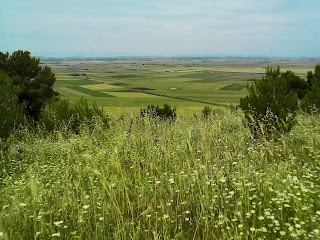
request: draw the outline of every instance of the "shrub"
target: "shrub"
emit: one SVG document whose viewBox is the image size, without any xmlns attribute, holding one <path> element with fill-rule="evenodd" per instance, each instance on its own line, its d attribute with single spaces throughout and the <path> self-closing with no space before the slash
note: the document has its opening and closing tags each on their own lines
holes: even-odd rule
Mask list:
<svg viewBox="0 0 320 240">
<path fill-rule="evenodd" d="M 48 105 L 42 114 L 40 119 L 40 123 L 45 126 L 46 129 L 50 131 L 63 129 L 77 133 L 78 133 L 81 125 L 84 124 L 91 126 L 94 124 L 94 120 L 99 119 L 105 126 L 109 127 L 109 117 L 104 113 L 103 109 L 98 107 L 94 102 L 93 105 L 89 105 L 85 99 L 81 98 L 80 100 L 72 104 L 67 100 L 60 99 L 52 102 Z"/>
<path fill-rule="evenodd" d="M 311 71 L 309 71 L 307 77 L 307 81 L 309 85 L 309 89 L 310 89 L 306 95 L 305 96 L 301 104 L 301 108 L 306 112 L 310 113 L 315 111 L 318 112 L 320 108 L 320 64 L 315 67 L 315 69 L 314 73 Z"/>
<path fill-rule="evenodd" d="M 176 119 L 176 108 L 172 108 L 170 105 L 166 104 L 164 104 L 162 108 L 158 106 L 150 105 L 145 109 L 140 109 L 141 116 L 145 117 L 146 116 L 147 116 L 154 119 L 166 120 L 175 121 Z"/>
<path fill-rule="evenodd" d="M 289 71 L 286 72 L 281 74 L 281 78 L 285 80 L 287 85 L 287 94 L 291 92 L 290 91 L 296 92 L 298 96 L 299 99 L 303 99 L 306 94 L 307 94 L 308 90 L 309 87 L 307 82 L 303 79 L 298 76 L 297 76 L 293 73 L 295 72 Z"/>
<path fill-rule="evenodd" d="M 11 78 L 6 74 L 0 71 L 0 128 L 0 139 L 4 140 L 8 138 L 11 131 L 18 125 L 24 122 L 23 106 L 19 105 L 18 94 L 19 96 L 20 91 L 19 87 L 15 86 Z"/>
<path fill-rule="evenodd" d="M 202 115 L 204 118 L 208 118 L 212 113 L 213 112 L 212 108 L 208 107 L 210 106 L 205 106 L 202 111 Z"/>
<path fill-rule="evenodd" d="M 270 137 L 275 133 L 282 133 L 290 131 L 290 130 L 294 124 L 295 113 L 298 107 L 298 97 L 296 92 L 292 91 L 288 92 L 288 88 L 286 76 L 280 73 L 280 68 L 267 67 L 265 76 L 260 80 L 255 80 L 254 84 L 250 86 L 247 86 L 248 92 L 248 96 L 240 99 L 240 108 L 245 112 L 245 116 L 249 124 L 252 134 L 256 137 L 260 135 L 265 135 Z"/>
</svg>

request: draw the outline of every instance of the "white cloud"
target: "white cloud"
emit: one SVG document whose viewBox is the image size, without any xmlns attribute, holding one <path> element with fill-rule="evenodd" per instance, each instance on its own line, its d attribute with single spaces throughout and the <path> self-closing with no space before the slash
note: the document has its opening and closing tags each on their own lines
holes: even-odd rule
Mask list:
<svg viewBox="0 0 320 240">
<path fill-rule="evenodd" d="M 72 53 L 82 52 L 86 54 L 104 55 L 110 53 L 124 53 L 137 55 L 144 54 L 164 54 L 168 55 L 181 54 L 210 54 L 237 53 L 254 55 L 263 52 L 275 54 L 278 49 L 286 49 L 288 44 L 302 44 L 300 38 L 294 35 L 299 31 L 297 25 L 305 22 L 312 23 L 310 14 L 315 12 L 314 7 L 308 12 L 303 12 L 296 8 L 289 8 L 297 2 L 286 0 L 262 0 L 258 1 L 250 0 L 225 0 L 221 1 L 207 0 L 164 0 L 160 1 L 128 0 L 108 1 L 97 0 L 93 3 L 79 0 L 46 2 L 38 0 L 31 0 L 27 2 L 3 0 L 9 4 L 6 8 L 6 21 L 2 22 L 4 36 L 13 36 L 15 44 L 30 46 L 36 49 L 45 49 L 49 47 L 59 52 Z M 319 28 L 319 15 L 314 15 L 314 32 Z M 294 36 L 294 41 L 287 41 Z M 309 9 L 303 5 L 305 9 Z"/>
</svg>

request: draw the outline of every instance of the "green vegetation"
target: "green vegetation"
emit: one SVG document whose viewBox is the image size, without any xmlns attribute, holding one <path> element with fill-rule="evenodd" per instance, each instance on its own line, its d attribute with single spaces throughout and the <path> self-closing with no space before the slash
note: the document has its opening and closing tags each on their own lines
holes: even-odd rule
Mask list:
<svg viewBox="0 0 320 240">
<path fill-rule="evenodd" d="M 280 68 L 268 67 L 264 76 L 258 81 L 261 76 L 255 66 L 235 67 L 233 62 L 227 67 L 218 63 L 213 70 L 210 62 L 201 64 L 150 62 L 140 64 L 129 62 L 83 64 L 78 62 L 52 66 L 57 70 L 57 82 L 54 88 L 63 94 L 62 99 L 53 99 L 47 104 L 41 105 L 39 116 L 35 118 L 37 124 L 26 124 L 25 115 L 28 102 L 19 102 L 19 94 L 25 90 L 35 98 L 50 88 L 54 97 L 52 86 L 48 87 L 44 76 L 49 76 L 48 84 L 53 83 L 54 76 L 49 68 L 45 68 L 46 74 L 32 78 L 10 73 L 9 69 L 24 69 L 28 72 L 40 63 L 27 52 L 19 52 L 18 58 L 31 60 L 18 62 L 23 68 L 7 64 L 8 54 L 0 54 L 0 82 L 0 111 L 8 114 L 0 116 L 0 149 L 0 240 L 17 239 L 208 239 L 320 239 L 320 178 L 320 130 L 319 113 L 320 65 L 316 66 L 314 73 L 309 70 L 306 82 L 300 77 L 304 69 L 300 69 L 297 76 L 293 71 L 280 72 Z M 102 107 L 116 105 L 121 106 L 121 116 L 109 118 Z M 185 111 L 192 111 L 188 116 L 178 113 L 170 106 L 177 106 Z M 245 112 L 235 107 L 223 107 L 238 102 L 241 97 L 240 106 Z M 242 86 L 253 81 L 247 92 Z M 250 122 L 254 129 L 244 124 L 244 119 Z M 131 111 L 124 112 L 123 107 L 130 107 Z M 306 112 L 298 111 L 299 104 Z M 280 133 L 273 139 L 274 130 Z M 147 117 L 139 117 L 138 106 L 142 115 Z"/>
<path fill-rule="evenodd" d="M 0 70 L 8 74 L 13 84 L 19 88 L 19 92 L 17 96 L 20 104 L 24 107 L 24 111 L 26 115 L 31 117 L 33 120 L 38 121 L 41 111 L 46 105 L 49 100 L 57 94 L 53 90 L 53 85 L 55 81 L 55 75 L 51 72 L 51 68 L 47 66 L 43 67 L 39 66 L 40 62 L 39 58 L 32 57 L 30 52 L 24 51 L 19 50 L 14 52 L 10 56 L 8 53 L 4 53 L 0 52 Z M 4 80 L 0 80 L 1 82 Z"/>
<path fill-rule="evenodd" d="M 252 133 L 256 137 L 262 135 L 270 136 L 277 132 L 281 133 L 290 131 L 294 123 L 295 112 L 298 108 L 298 99 L 297 94 L 293 91 L 288 91 L 287 79 L 280 72 L 280 68 L 275 69 L 269 66 L 266 71 L 266 75 L 260 80 L 256 80 L 253 85 L 248 86 L 249 95 L 244 98 L 240 99 L 240 108 L 245 111 L 245 115 Z"/>
<path fill-rule="evenodd" d="M 215 115 L 208 119 L 178 118 L 175 123 L 156 124 L 147 118 L 126 117 L 113 121 L 108 130 L 98 123 L 90 130 L 84 126 L 80 130 L 80 134 L 64 138 L 61 130 L 49 135 L 39 129 L 35 131 L 26 130 L 18 132 L 10 138 L 10 148 L 5 152 L 1 150 L 2 175 L 0 195 L 0 232 L 3 239 L 48 239 L 56 236 L 62 239 L 243 239 L 319 239 L 320 213 L 320 204 L 318 200 L 320 192 L 320 164 L 319 159 L 320 131 L 319 116 L 298 115 L 297 124 L 288 135 L 284 135 L 278 141 L 252 140 L 250 131 L 244 127 L 242 113 L 225 110 L 223 114 Z"/>
<path fill-rule="evenodd" d="M 280 66 L 276 69 L 271 67 L 267 67 L 265 76 L 260 80 L 255 80 L 253 85 L 249 85 L 247 88 L 249 93 L 245 98 L 240 98 L 240 108 L 245 111 L 245 115 L 252 133 L 256 137 L 262 135 L 267 135 L 270 137 L 275 133 L 280 133 L 289 132 L 294 124 L 294 120 L 299 103 L 298 100 L 302 100 L 302 109 L 308 109 L 319 106 L 319 96 L 315 96 L 320 92 L 318 89 L 320 85 L 320 76 L 317 80 L 318 73 L 317 75 L 318 68 L 320 72 L 320 65 L 315 66 L 315 74 L 308 72 L 308 82 L 296 75 L 290 71 L 283 73 L 280 72 Z"/>
<path fill-rule="evenodd" d="M 230 84 L 220 89 L 223 90 L 236 90 L 240 91 L 245 88 L 245 86 L 241 84 L 233 83 L 231 84 Z"/>
<path fill-rule="evenodd" d="M 145 109 L 141 109 L 140 112 L 142 117 L 146 117 L 146 116 L 153 119 L 167 120 L 171 121 L 175 121 L 177 116 L 176 113 L 176 109 L 167 104 L 164 104 L 162 108 L 158 106 L 150 105 Z"/>
<path fill-rule="evenodd" d="M 315 69 L 314 73 L 311 71 L 309 71 L 307 77 L 307 81 L 309 85 L 309 89 L 310 89 L 307 93 L 302 103 L 302 107 L 305 111 L 310 112 L 315 111 L 319 111 L 320 107 L 320 64 L 315 67 Z"/>
<path fill-rule="evenodd" d="M 73 85 L 75 86 L 70 86 L 69 88 L 77 91 L 83 93 L 90 95 L 88 96 L 99 97 L 112 97 L 112 96 L 102 92 L 89 89 L 81 87 L 82 86 Z"/>
<path fill-rule="evenodd" d="M 50 132 L 57 131 L 62 131 L 65 133 L 79 133 L 81 126 L 85 125 L 91 129 L 95 123 L 95 122 L 99 121 L 105 126 L 103 127 L 108 127 L 109 123 L 109 119 L 104 112 L 102 108 L 99 108 L 94 102 L 91 106 L 83 97 L 79 100 L 72 104 L 67 100 L 62 99 L 52 101 L 44 110 L 41 115 L 39 125 L 44 127 L 44 129 Z"/>
<path fill-rule="evenodd" d="M 20 92 L 19 88 L 13 84 L 12 78 L 11 78 L 0 70 L 0 127 L 0 141 L 7 138 L 12 130 L 17 126 L 24 122 L 24 115 L 23 106 L 19 104 L 18 96 Z"/>
<path fill-rule="evenodd" d="M 48 63 L 54 69 L 57 79 L 55 86 L 55 90 L 65 97 L 72 101 L 84 96 L 91 102 L 95 101 L 99 105 L 105 107 L 108 112 L 111 116 L 119 116 L 123 113 L 119 109 L 133 109 L 137 111 L 142 108 L 149 105 L 160 106 L 167 104 L 177 107 L 177 114 L 186 116 L 200 110 L 207 105 L 217 108 L 231 104 L 237 104 L 240 98 L 246 95 L 245 85 L 262 76 L 264 66 L 260 65 L 253 67 L 246 67 L 241 65 L 235 68 L 227 64 L 225 67 L 221 67 L 219 63 L 205 63 L 199 62 L 197 66 L 193 65 L 188 62 L 165 60 L 161 61 L 153 60 L 149 61 L 139 60 L 135 61 L 129 60 L 110 61 L 106 60 L 104 61 L 64 61 L 57 63 Z"/>
</svg>

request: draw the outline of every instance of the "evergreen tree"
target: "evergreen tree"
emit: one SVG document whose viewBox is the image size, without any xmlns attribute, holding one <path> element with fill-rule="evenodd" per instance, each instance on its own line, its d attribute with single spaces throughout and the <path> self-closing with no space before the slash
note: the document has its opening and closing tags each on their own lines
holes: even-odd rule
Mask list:
<svg viewBox="0 0 320 240">
<path fill-rule="evenodd" d="M 280 68 L 267 67 L 265 76 L 260 80 L 255 80 L 254 84 L 247 87 L 248 91 L 248 95 L 244 98 L 240 99 L 240 108 L 244 110 L 246 119 L 247 119 L 253 134 L 256 138 L 260 134 L 269 136 L 276 132 L 280 133 L 289 131 L 292 127 L 294 123 L 295 112 L 298 107 L 298 96 L 296 92 L 292 91 L 288 91 L 287 76 L 280 73 Z"/>
</svg>

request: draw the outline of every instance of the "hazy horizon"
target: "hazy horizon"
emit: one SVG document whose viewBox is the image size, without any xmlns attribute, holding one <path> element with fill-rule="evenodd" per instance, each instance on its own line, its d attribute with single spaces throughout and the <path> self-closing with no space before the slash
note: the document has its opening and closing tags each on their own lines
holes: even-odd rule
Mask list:
<svg viewBox="0 0 320 240">
<path fill-rule="evenodd" d="M 320 1 L 278 0 L 263 0 L 259 1 L 251 0 L 227 0 L 223 1 L 205 0 L 194 1 L 188 0 L 164 1 L 128 0 L 98 0 L 91 2 L 76 0 L 65 1 L 61 0 L 52 1 L 44 0 L 2 0 L 0 11 L 1 28 L 0 33 L 0 52 L 10 52 L 20 49 L 29 51 L 34 55 L 44 57 L 151 57 L 190 57 L 194 56 L 231 57 L 270 57 L 293 58 L 320 58 L 320 16 L 318 12 L 320 8 Z"/>
</svg>

